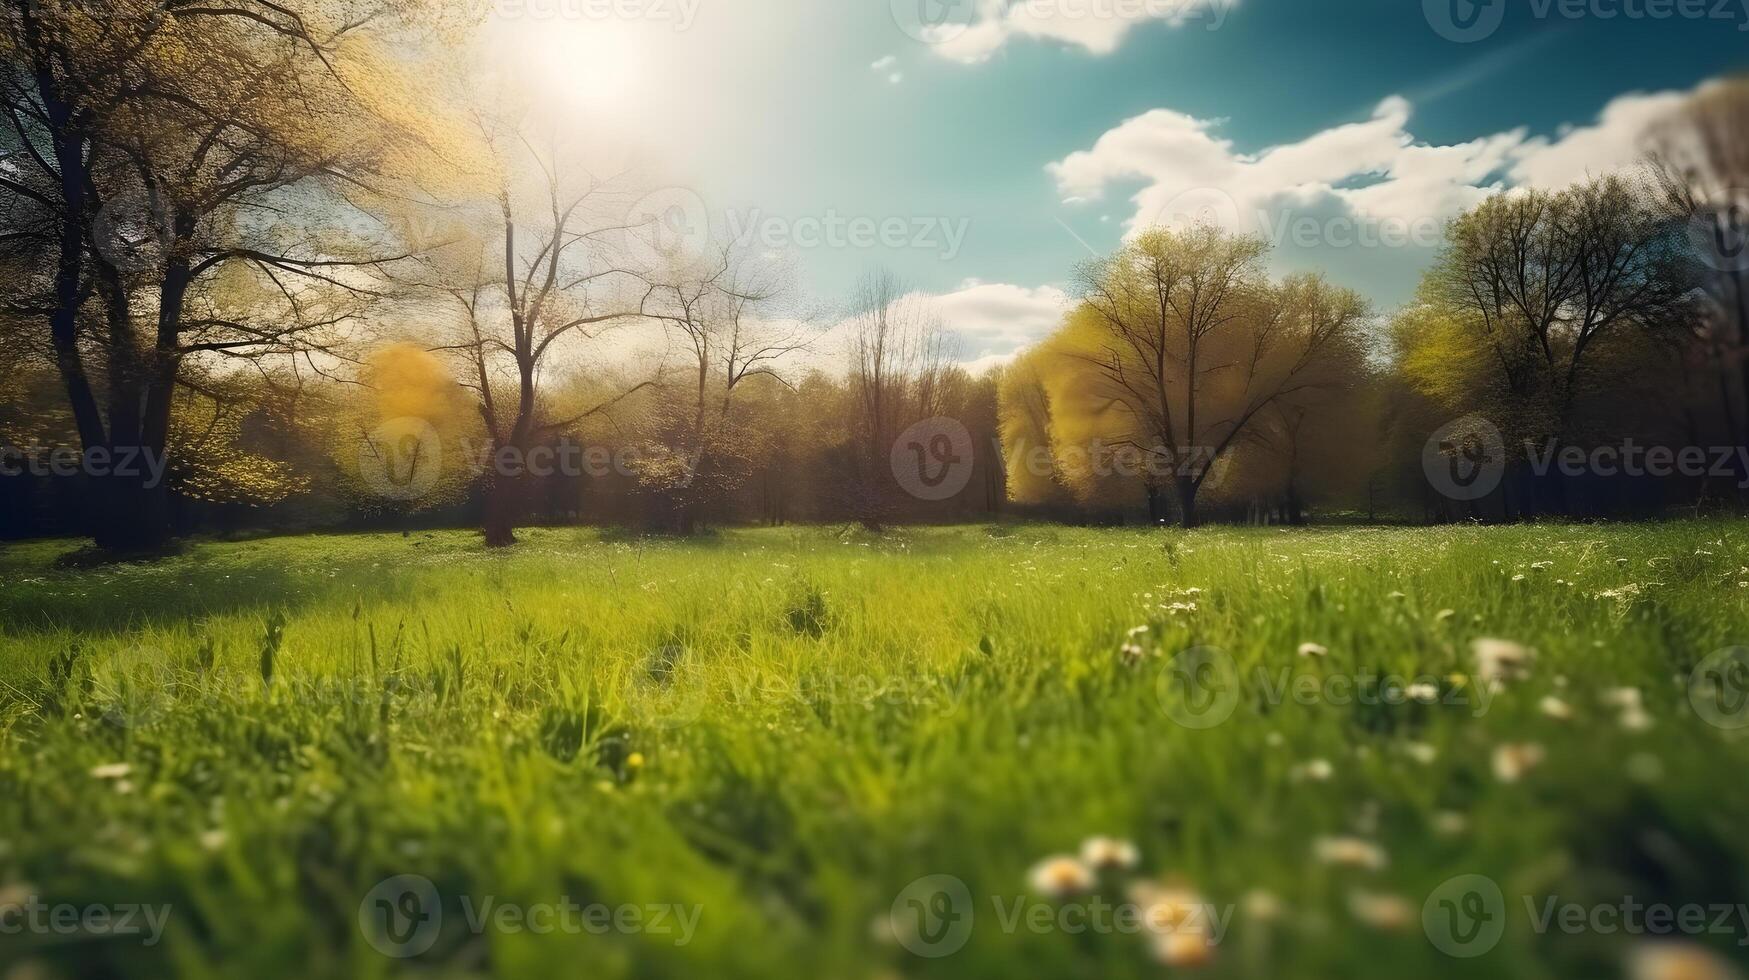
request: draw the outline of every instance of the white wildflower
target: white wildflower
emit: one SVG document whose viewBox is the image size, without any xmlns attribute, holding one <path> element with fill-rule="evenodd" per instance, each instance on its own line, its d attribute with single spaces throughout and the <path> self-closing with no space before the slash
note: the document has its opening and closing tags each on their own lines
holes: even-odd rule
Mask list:
<svg viewBox="0 0 1749 980">
<path fill-rule="evenodd" d="M 1417 912 L 1408 901 L 1397 895 L 1356 891 L 1349 896 L 1350 911 L 1358 921 L 1372 928 L 1387 931 L 1402 931 L 1418 918 Z"/>
<path fill-rule="evenodd" d="M 1314 843 L 1314 856 L 1322 863 L 1338 866 L 1358 868 L 1375 871 L 1383 869 L 1388 863 L 1388 857 L 1385 851 L 1376 844 L 1360 838 L 1339 836 L 1318 838 Z"/>
<path fill-rule="evenodd" d="M 1033 890 L 1046 896 L 1059 898 L 1084 893 L 1092 889 L 1096 880 L 1092 869 L 1076 858 L 1065 856 L 1052 856 L 1034 865 L 1028 874 L 1028 883 Z"/>
<path fill-rule="evenodd" d="M 1095 836 L 1085 840 L 1081 847 L 1081 860 L 1087 865 L 1096 869 L 1133 869 L 1139 861 L 1139 853 L 1137 847 L 1130 841 L 1104 836 Z"/>
<path fill-rule="evenodd" d="M 1499 745 L 1493 753 L 1492 766 L 1496 778 L 1502 783 L 1514 783 L 1519 781 L 1525 773 L 1541 764 L 1546 754 L 1542 746 L 1532 743 L 1517 743 Z"/>
<path fill-rule="evenodd" d="M 1242 898 L 1242 907 L 1247 918 L 1260 922 L 1272 922 L 1280 917 L 1282 909 L 1280 900 L 1272 893 L 1263 889 L 1252 889 Z"/>
<path fill-rule="evenodd" d="M 1702 945 L 1691 941 L 1661 942 L 1642 942 L 1629 953 L 1627 963 L 1629 980 L 1739 980 L 1741 973 L 1726 960 Z"/>
<path fill-rule="evenodd" d="M 1406 742 L 1403 747 L 1403 751 L 1413 760 L 1422 764 L 1430 764 L 1437 759 L 1437 751 L 1434 746 L 1421 742 Z"/>
<path fill-rule="evenodd" d="M 1477 676 L 1490 687 L 1522 679 L 1528 675 L 1536 656 L 1535 651 L 1514 642 L 1489 638 L 1481 638 L 1473 642 L 1472 649 L 1477 668 Z"/>
</svg>

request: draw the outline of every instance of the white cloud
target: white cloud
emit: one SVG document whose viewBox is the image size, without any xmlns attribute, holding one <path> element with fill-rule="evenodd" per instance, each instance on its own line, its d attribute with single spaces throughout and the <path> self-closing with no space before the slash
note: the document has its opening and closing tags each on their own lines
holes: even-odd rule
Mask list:
<svg viewBox="0 0 1749 980">
<path fill-rule="evenodd" d="M 1001 354 L 993 354 L 967 361 L 961 362 L 960 367 L 974 377 L 982 375 L 995 368 L 1004 366 L 1014 359 L 1018 351 Z"/>
<path fill-rule="evenodd" d="M 1625 94 L 1608 103 L 1594 124 L 1564 130 L 1553 139 L 1530 138 L 1522 128 L 1445 146 L 1416 140 L 1409 127 L 1413 106 L 1399 95 L 1383 100 L 1368 119 L 1319 131 L 1302 140 L 1246 153 L 1220 134 L 1222 123 L 1160 108 L 1132 118 L 1103 134 L 1092 146 L 1046 166 L 1066 203 L 1099 200 L 1113 185 L 1140 182 L 1127 228 L 1132 233 L 1148 225 L 1210 220 L 1238 230 L 1269 233 L 1270 223 L 1293 211 L 1339 214 L 1358 222 L 1418 229 L 1438 226 L 1498 190 L 1522 186 L 1553 188 L 1634 165 L 1647 127 L 1689 96 L 1685 93 Z"/>
<path fill-rule="evenodd" d="M 957 289 L 944 293 L 911 292 L 900 300 L 934 316 L 951 337 L 959 363 L 974 374 L 1007 361 L 1022 349 L 1042 340 L 1058 329 L 1074 302 L 1064 290 L 1049 285 L 1032 288 L 1009 284 L 965 280 Z M 832 372 L 842 371 L 851 340 L 854 318 L 846 318 L 829 327 L 812 346 L 810 365 Z"/>
<path fill-rule="evenodd" d="M 1634 167 L 1645 151 L 1644 137 L 1653 124 L 1673 117 L 1676 111 L 1694 93 L 1662 92 L 1619 96 L 1605 107 L 1596 124 L 1565 129 L 1553 140 L 1542 138 L 1527 141 L 1509 175 L 1516 185 L 1556 189 L 1593 176 Z"/>
<path fill-rule="evenodd" d="M 892 85 L 896 85 L 902 82 L 904 76 L 897 68 L 898 60 L 896 56 L 889 54 L 876 60 L 870 64 L 870 69 L 878 74 L 884 74 L 887 82 Z"/>
<path fill-rule="evenodd" d="M 957 290 L 928 298 L 929 307 L 960 342 L 961 356 L 967 358 L 984 358 L 990 356 L 1010 356 L 1020 348 L 1041 340 L 1058 328 L 1073 302 L 1065 291 L 1049 285 L 1031 289 L 1017 285 L 968 281 Z"/>
<path fill-rule="evenodd" d="M 968 21 L 927 29 L 926 37 L 939 55 L 967 64 L 986 61 L 1012 39 L 1020 37 L 1049 40 L 1077 46 L 1094 55 L 1109 54 L 1117 48 L 1131 28 L 1148 21 L 1160 21 L 1174 28 L 1196 23 L 1211 30 L 1221 27 L 1239 0 L 978 0 L 975 13 Z"/>
</svg>

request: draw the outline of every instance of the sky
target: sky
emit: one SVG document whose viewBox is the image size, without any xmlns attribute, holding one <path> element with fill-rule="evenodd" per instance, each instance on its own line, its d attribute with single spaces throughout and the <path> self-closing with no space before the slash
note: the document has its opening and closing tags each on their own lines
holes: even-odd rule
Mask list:
<svg viewBox="0 0 1749 980">
<path fill-rule="evenodd" d="M 1749 66 L 1749 0 L 798 0 L 499 0 L 492 27 L 507 63 L 532 74 L 604 159 L 651 173 L 654 208 L 675 214 L 677 234 L 737 238 L 789 264 L 801 292 L 843 308 L 868 269 L 889 268 L 934 305 L 970 365 L 997 363 L 1052 331 L 1071 300 L 1076 264 L 1112 250 L 1140 226 L 1210 220 L 1269 238 L 1275 271 L 1317 270 L 1366 294 L 1383 314 L 1409 299 L 1449 220 L 1490 193 L 1514 187 L 1554 187 L 1633 164 L 1640 135 L 1700 86 Z"/>
</svg>

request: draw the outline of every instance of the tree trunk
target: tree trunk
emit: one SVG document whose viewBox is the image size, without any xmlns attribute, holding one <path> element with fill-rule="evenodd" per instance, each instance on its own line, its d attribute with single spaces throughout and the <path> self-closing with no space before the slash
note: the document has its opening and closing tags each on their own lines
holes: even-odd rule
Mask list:
<svg viewBox="0 0 1749 980">
<path fill-rule="evenodd" d="M 490 478 L 486 486 L 482 532 L 486 546 L 490 548 L 506 547 L 516 543 L 515 529 L 520 518 L 521 482 L 510 476 L 499 474 Z"/>
<path fill-rule="evenodd" d="M 45 87 L 45 102 L 52 123 L 56 124 L 53 152 L 61 178 L 62 207 L 54 288 L 54 308 L 50 315 L 50 337 L 56 366 L 64 384 L 82 447 L 86 451 L 107 449 L 110 443 L 99 405 L 79 348 L 78 319 L 84 296 L 81 281 L 83 275 L 85 190 L 87 174 L 83 137 L 65 132 L 69 109 L 48 95 Z M 100 547 L 107 549 L 121 545 L 120 537 L 127 527 L 109 498 L 113 487 L 103 484 L 93 535 Z"/>
<path fill-rule="evenodd" d="M 85 301 L 86 218 L 102 202 L 92 199 L 87 136 L 51 73 L 38 70 L 36 81 L 51 134 L 51 153 L 59 176 L 60 210 L 55 274 L 53 284 L 54 305 L 49 317 L 51 345 L 83 450 L 108 454 L 108 472 L 97 479 L 93 536 L 100 549 L 128 552 L 157 549 L 167 540 L 167 526 L 155 518 L 150 500 L 164 491 L 150 475 L 146 450 L 156 451 L 150 461 L 162 461 L 163 443 L 142 439 L 142 411 L 150 411 L 139 368 L 125 297 L 111 267 L 97 270 L 110 279 L 105 308 L 111 327 L 110 399 L 108 427 L 80 351 L 79 315 Z M 118 468 L 128 469 L 132 476 L 115 473 Z M 179 321 L 180 300 L 172 315 Z"/>
<path fill-rule="evenodd" d="M 1731 278 L 1735 294 L 1740 381 L 1742 388 L 1744 429 L 1749 432 L 1749 276 L 1740 270 L 1734 272 Z M 1730 406 L 1726 404 L 1726 413 L 1730 413 Z"/>
<path fill-rule="evenodd" d="M 159 288 L 158 319 L 155 341 L 142 364 L 136 354 L 131 317 L 113 268 L 101 268 L 112 331 L 111 345 L 120 355 L 112 359 L 110 447 L 114 466 L 133 459 L 134 471 L 105 476 L 107 509 L 97 543 L 106 549 L 133 552 L 162 550 L 171 539 L 168 487 L 153 475 L 152 464 L 162 465 L 159 476 L 167 475 L 169 438 L 180 357 L 178 347 L 181 318 L 191 278 L 187 259 L 171 259 Z"/>
<path fill-rule="evenodd" d="M 1196 523 L 1196 510 L 1197 482 L 1193 477 L 1181 476 L 1175 479 L 1179 505 L 1180 527 L 1187 529 L 1194 527 Z"/>
</svg>

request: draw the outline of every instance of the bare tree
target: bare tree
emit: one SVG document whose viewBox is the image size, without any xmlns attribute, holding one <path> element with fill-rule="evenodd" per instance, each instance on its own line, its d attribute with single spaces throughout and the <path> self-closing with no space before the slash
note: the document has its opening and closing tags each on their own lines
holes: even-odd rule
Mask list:
<svg viewBox="0 0 1749 980">
<path fill-rule="evenodd" d="M 733 412 L 735 391 L 750 378 L 767 377 L 789 387 L 783 369 L 786 359 L 808 347 L 807 330 L 782 316 L 778 303 L 785 293 L 781 270 L 757 263 L 732 243 L 697 254 L 683 250 L 669 256 L 663 267 L 644 276 L 647 286 L 639 312 L 661 323 L 679 345 L 691 390 L 666 402 L 674 411 L 657 410 L 655 438 L 646 443 L 640 463 L 640 481 L 667 500 L 675 529 L 690 533 L 706 505 L 723 502 L 748 479 L 765 436 L 742 425 Z"/>
<path fill-rule="evenodd" d="M 871 529 L 878 529 L 897 514 L 899 500 L 891 477 L 889 459 L 894 443 L 908 425 L 940 414 L 953 353 L 950 340 L 938 317 L 892 273 L 881 269 L 866 276 L 859 287 L 854 312 L 849 323 L 849 384 L 856 409 L 848 483 L 851 505 L 859 521 Z"/>
<path fill-rule="evenodd" d="M 625 217 L 627 190 L 582 171 L 568 171 L 556 145 L 539 152 L 518 132 L 490 136 L 497 147 L 514 144 L 515 151 L 501 152 L 506 174 L 495 204 L 500 243 L 475 242 L 471 263 L 457 264 L 452 245 L 447 268 L 433 262 L 439 288 L 461 314 L 459 339 L 436 348 L 459 356 L 465 364 L 465 387 L 476 393 L 493 460 L 522 459 L 538 438 L 563 431 L 607 411 L 634 393 L 658 383 L 652 376 L 587 407 L 548 405 L 542 398 L 544 373 L 613 326 L 637 320 L 649 288 L 624 259 L 623 239 L 641 224 Z M 513 467 L 493 466 L 486 475 L 483 533 L 489 547 L 515 543 L 515 528 L 526 510 L 521 476 Z M 516 186 L 518 173 L 530 177 L 526 191 Z"/>
</svg>

